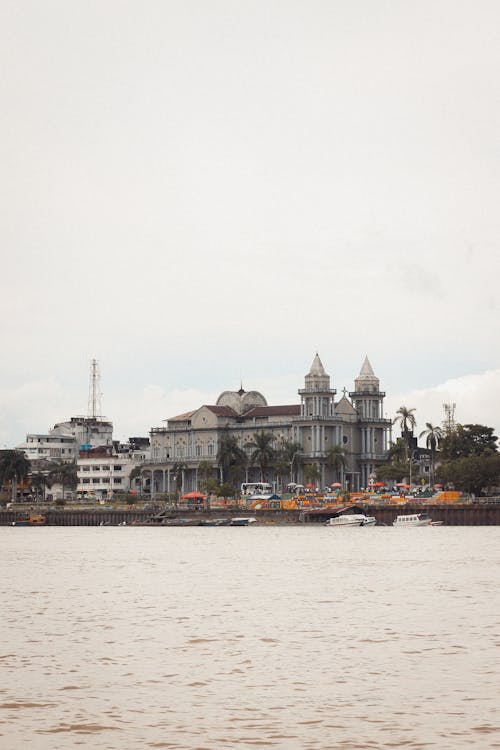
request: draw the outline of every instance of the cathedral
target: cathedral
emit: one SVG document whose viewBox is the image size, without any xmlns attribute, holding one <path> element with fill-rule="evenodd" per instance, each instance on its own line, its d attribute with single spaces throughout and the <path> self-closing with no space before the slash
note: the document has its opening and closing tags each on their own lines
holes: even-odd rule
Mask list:
<svg viewBox="0 0 500 750">
<path fill-rule="evenodd" d="M 213 463 L 215 477 L 220 440 L 224 434 L 235 438 L 239 447 L 250 457 L 255 434 L 263 431 L 272 435 L 272 445 L 276 448 L 291 443 L 297 448 L 291 462 L 290 473 L 300 484 L 304 483 L 305 468 L 312 463 L 316 466 L 321 487 L 329 486 L 335 481 L 351 491 L 367 488 L 373 479 L 375 467 L 384 461 L 390 435 L 391 420 L 383 417 L 383 402 L 385 395 L 367 357 L 354 381 L 354 391 L 347 393 L 345 388 L 339 400 L 317 353 L 299 391 L 300 404 L 269 406 L 264 396 L 258 391 L 223 391 L 214 405 L 203 405 L 192 411 L 166 419 L 166 426 L 151 429 L 151 465 L 147 468 L 151 472 L 153 492 L 170 492 L 174 489 L 172 472 L 182 465 L 184 491 L 198 490 L 198 466 Z M 260 480 L 259 467 L 247 465 L 245 481 Z M 343 466 L 333 466 L 328 453 L 333 448 L 343 454 Z M 280 489 L 277 479 L 271 471 L 264 479 Z"/>
</svg>

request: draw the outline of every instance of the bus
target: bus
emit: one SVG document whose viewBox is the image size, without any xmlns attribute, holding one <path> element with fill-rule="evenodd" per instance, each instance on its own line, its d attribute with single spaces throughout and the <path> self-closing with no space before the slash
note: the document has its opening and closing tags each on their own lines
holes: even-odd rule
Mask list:
<svg viewBox="0 0 500 750">
<path fill-rule="evenodd" d="M 271 494 L 273 492 L 273 488 L 270 483 L 262 482 L 247 482 L 241 484 L 241 496 L 248 496 L 256 494 L 263 495 Z"/>
</svg>

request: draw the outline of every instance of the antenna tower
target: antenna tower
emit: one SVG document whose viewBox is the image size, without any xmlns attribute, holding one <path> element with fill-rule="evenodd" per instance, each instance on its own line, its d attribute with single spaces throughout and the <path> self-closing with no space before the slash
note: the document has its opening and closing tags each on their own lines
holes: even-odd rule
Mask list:
<svg viewBox="0 0 500 750">
<path fill-rule="evenodd" d="M 443 407 L 445 414 L 445 418 L 443 424 L 446 433 L 448 434 L 452 433 L 455 429 L 455 413 L 456 403 L 444 403 Z"/>
<path fill-rule="evenodd" d="M 88 409 L 88 418 L 95 420 L 101 418 L 101 403 L 100 380 L 100 374 L 97 360 L 92 358 L 91 364 L 89 390 Z"/>
</svg>

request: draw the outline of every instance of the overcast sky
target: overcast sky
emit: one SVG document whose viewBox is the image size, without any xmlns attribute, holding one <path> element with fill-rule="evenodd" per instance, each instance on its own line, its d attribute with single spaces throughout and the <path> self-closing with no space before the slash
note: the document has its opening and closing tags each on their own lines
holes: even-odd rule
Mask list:
<svg viewBox="0 0 500 750">
<path fill-rule="evenodd" d="M 317 350 L 336 389 L 350 389 L 367 353 L 386 393 L 386 417 L 403 404 L 417 409 L 417 430 L 442 421 L 442 402 L 455 401 L 457 421 L 486 423 L 500 432 L 500 254 L 499 250 L 500 4 L 497 0 L 273 0 L 85 0 L 4 0 L 0 5 L 0 158 L 2 368 L 0 372 L 0 445 L 10 447 L 72 415 L 86 413 L 91 358 L 100 361 L 103 413 L 114 422 L 116 439 L 145 434 L 167 417 L 215 400 L 224 389 L 260 389 L 270 404 L 294 403 Z"/>
</svg>

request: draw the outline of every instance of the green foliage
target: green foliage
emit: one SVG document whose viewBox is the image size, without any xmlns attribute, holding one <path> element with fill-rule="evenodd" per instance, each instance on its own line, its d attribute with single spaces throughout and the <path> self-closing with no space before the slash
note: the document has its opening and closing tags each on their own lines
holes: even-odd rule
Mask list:
<svg viewBox="0 0 500 750">
<path fill-rule="evenodd" d="M 445 486 L 451 484 L 457 489 L 465 492 L 479 494 L 484 490 L 490 487 L 494 487 L 500 485 L 500 453 L 486 453 L 482 455 L 474 455 L 457 459 L 441 464 L 436 471 L 436 478 Z"/>
<path fill-rule="evenodd" d="M 308 484 L 315 484 L 321 477 L 321 473 L 316 463 L 312 464 L 307 464 L 304 468 L 304 476 Z"/>
<path fill-rule="evenodd" d="M 172 468 L 172 475 L 174 479 L 175 485 L 176 496 L 179 497 L 181 493 L 182 489 L 183 477 L 183 473 L 187 466 L 182 462 L 175 462 Z"/>
<path fill-rule="evenodd" d="M 408 458 L 413 430 L 416 426 L 416 419 L 414 414 L 415 408 L 408 408 L 405 406 L 400 406 L 396 413 L 396 417 L 393 421 L 394 425 L 399 421 L 401 428 L 402 440 L 405 451 L 405 460 Z"/>
<path fill-rule="evenodd" d="M 400 481 L 404 478 L 410 476 L 410 466 L 409 461 L 395 461 L 395 462 L 377 467 L 376 472 L 377 478 L 384 481 Z"/>
<path fill-rule="evenodd" d="M 400 423 L 402 434 L 408 433 L 413 430 L 416 426 L 416 419 L 414 413 L 416 408 L 408 408 L 405 406 L 401 406 L 396 412 L 396 416 L 392 423 L 396 424 L 398 422 Z"/>
<path fill-rule="evenodd" d="M 243 474 L 247 459 L 245 452 L 239 447 L 236 437 L 227 432 L 222 435 L 219 445 L 217 458 L 217 462 L 221 470 L 223 482 L 227 480 L 236 481 Z"/>
<path fill-rule="evenodd" d="M 426 429 L 421 432 L 419 436 L 420 438 L 425 437 L 426 441 L 426 447 L 434 453 L 436 450 L 440 441 L 444 438 L 444 433 L 442 429 L 438 426 L 434 426 L 430 423 L 426 421 Z"/>
<path fill-rule="evenodd" d="M 209 494 L 218 494 L 219 488 L 220 486 L 218 481 L 214 478 L 210 478 L 205 481 L 199 484 L 203 491 L 207 492 Z"/>
<path fill-rule="evenodd" d="M 229 483 L 222 483 L 218 488 L 217 495 L 220 497 L 235 497 L 236 491 L 233 485 Z"/>
<path fill-rule="evenodd" d="M 275 451 L 272 444 L 274 439 L 272 433 L 267 433 L 263 431 L 259 433 L 254 433 L 253 440 L 249 445 L 253 450 L 250 457 L 251 464 L 258 464 L 260 471 L 261 481 L 265 480 L 266 473 L 269 467 L 273 462 L 275 458 Z"/>
<path fill-rule="evenodd" d="M 63 494 L 64 496 L 64 488 L 68 488 L 73 490 L 76 489 L 78 483 L 77 474 L 77 467 L 76 463 L 70 463 L 59 462 L 51 464 L 49 471 L 48 476 L 48 481 L 51 483 L 60 483 L 62 486 Z"/>
<path fill-rule="evenodd" d="M 494 429 L 480 424 L 468 424 L 464 425 L 458 425 L 456 429 L 444 436 L 440 444 L 440 453 L 443 460 L 452 460 L 472 456 L 478 456 L 496 453 L 498 449 L 497 442 L 498 438 L 494 434 Z"/>
<path fill-rule="evenodd" d="M 401 438 L 397 438 L 396 442 L 391 444 L 387 452 L 387 458 L 391 463 L 396 464 L 404 462 L 406 455 L 406 447 Z M 377 477 L 379 474 L 379 470 L 377 470 Z"/>
<path fill-rule="evenodd" d="M 14 450 L 2 450 L 0 453 L 0 484 L 9 481 L 13 481 L 14 483 L 27 477 L 30 469 L 30 464 L 23 451 Z"/>
</svg>

